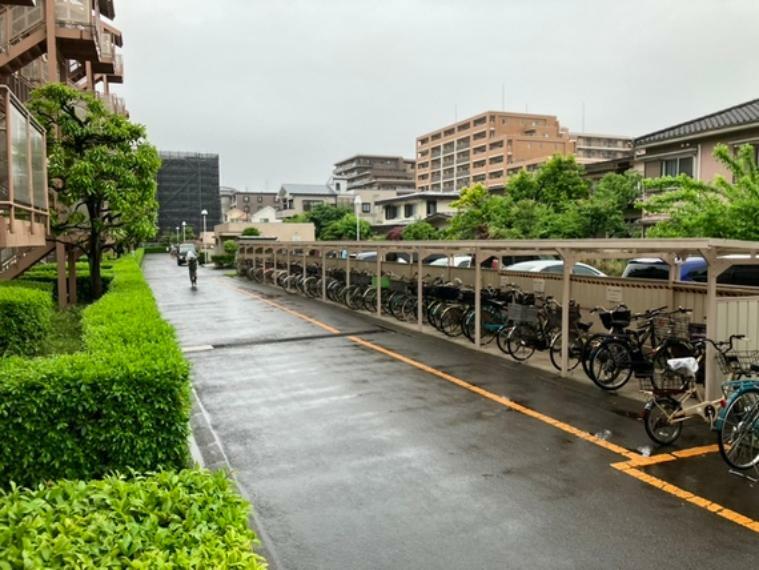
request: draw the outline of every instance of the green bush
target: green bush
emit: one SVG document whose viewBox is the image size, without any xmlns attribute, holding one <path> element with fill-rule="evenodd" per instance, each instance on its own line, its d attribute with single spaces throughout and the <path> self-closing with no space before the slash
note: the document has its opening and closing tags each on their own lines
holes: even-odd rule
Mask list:
<svg viewBox="0 0 759 570">
<path fill-rule="evenodd" d="M 33 287 L 13 287 L 5 286 L 0 288 L 0 356 L 17 355 L 32 355 L 38 353 L 42 348 L 42 344 L 50 331 L 53 308 L 49 292 Z"/>
<path fill-rule="evenodd" d="M 216 268 L 230 268 L 234 265 L 235 255 L 212 255 L 211 260 L 214 264 Z"/>
<path fill-rule="evenodd" d="M 147 254 L 153 254 L 168 253 L 167 251 L 167 247 L 165 246 L 150 246 L 144 248 L 144 253 Z"/>
<path fill-rule="evenodd" d="M 237 251 L 239 246 L 236 242 L 232 240 L 229 240 L 224 242 L 224 250 L 227 255 L 234 255 Z"/>
<path fill-rule="evenodd" d="M 0 281 L 0 288 L 5 287 L 19 287 L 37 290 L 46 292 L 52 297 L 54 288 L 54 284 L 49 282 L 16 279 L 12 281 Z"/>
<path fill-rule="evenodd" d="M 180 468 L 186 466 L 189 411 L 189 372 L 171 327 L 163 321 L 137 263 L 139 255 L 124 257 L 113 264 L 114 279 L 109 292 L 84 310 L 82 319 L 84 352 L 32 360 L 13 358 L 0 362 L 0 431 L 4 438 L 0 451 L 0 486 L 6 486 L 12 481 L 20 485 L 34 485 L 41 481 L 62 478 L 94 478 L 118 470 L 148 471 L 163 468 Z"/>
<path fill-rule="evenodd" d="M 187 470 L 179 472 L 165 472 L 129 478 L 111 476 L 94 482 L 63 481 L 31 490 L 12 489 L 6 493 L 0 493 L 0 568 L 228 568 L 265 569 L 267 564 L 251 550 L 258 541 L 247 525 L 248 505 L 234 492 L 224 472 L 211 473 L 198 470 Z"/>
<path fill-rule="evenodd" d="M 260 236 L 261 234 L 258 228 L 254 227 L 248 227 L 243 230 L 242 235 L 243 236 Z"/>
<path fill-rule="evenodd" d="M 33 267 L 23 274 L 16 282 L 24 282 L 31 281 L 41 283 L 47 283 L 51 287 L 53 298 L 57 302 L 57 264 L 47 263 Z M 79 262 L 76 264 L 77 270 L 77 298 L 80 303 L 90 303 L 94 301 L 89 274 L 89 267 L 86 262 Z M 113 272 L 114 262 L 104 262 L 101 266 L 101 271 L 104 290 L 107 291 L 113 279 Z"/>
</svg>

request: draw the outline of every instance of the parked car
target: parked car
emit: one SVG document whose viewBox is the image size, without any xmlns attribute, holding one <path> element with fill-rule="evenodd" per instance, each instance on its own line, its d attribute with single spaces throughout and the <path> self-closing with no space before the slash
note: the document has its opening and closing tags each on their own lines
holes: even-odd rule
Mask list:
<svg viewBox="0 0 759 570">
<path fill-rule="evenodd" d="M 406 264 L 410 262 L 410 257 L 408 253 L 402 252 L 395 253 L 391 252 L 386 254 L 386 261 Z M 377 257 L 377 251 L 372 251 L 370 252 L 360 252 L 352 256 L 358 261 L 376 261 Z"/>
<path fill-rule="evenodd" d="M 661 259 L 655 258 L 638 258 L 629 261 L 622 275 L 623 278 L 655 279 L 669 279 L 669 265 Z M 759 286 L 759 266 L 753 265 L 733 265 L 718 276 L 717 282 L 721 284 L 748 286 Z M 688 257 L 679 266 L 679 281 L 688 282 L 707 282 L 708 265 L 705 259 L 701 257 Z M 746 256 L 735 256 L 739 258 Z"/>
<path fill-rule="evenodd" d="M 438 267 L 463 267 L 467 268 L 471 266 L 472 259 L 472 255 L 458 255 L 452 257 L 452 265 L 450 262 L 450 258 L 446 256 L 434 260 L 428 265 Z"/>
<path fill-rule="evenodd" d="M 534 260 L 521 262 L 510 265 L 505 268 L 506 271 L 513 271 L 543 273 L 548 273 L 561 274 L 563 271 L 563 260 L 547 259 L 538 259 Z M 606 277 L 605 273 L 590 265 L 578 262 L 574 264 L 572 271 L 573 275 L 596 277 Z"/>
<path fill-rule="evenodd" d="M 186 255 L 192 250 L 197 256 L 197 252 L 194 243 L 184 243 L 179 245 L 177 257 L 177 265 L 182 265 L 187 262 Z"/>
</svg>

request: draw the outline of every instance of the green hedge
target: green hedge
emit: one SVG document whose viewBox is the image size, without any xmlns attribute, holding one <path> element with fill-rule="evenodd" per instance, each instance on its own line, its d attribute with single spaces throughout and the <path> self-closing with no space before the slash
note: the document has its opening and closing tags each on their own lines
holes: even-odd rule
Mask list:
<svg viewBox="0 0 759 570">
<path fill-rule="evenodd" d="M 14 357 L 0 362 L 0 433 L 3 439 L 0 449 L 0 486 L 6 486 L 12 481 L 20 485 L 34 485 L 41 481 L 62 478 L 74 479 L 99 477 L 113 471 L 145 471 L 186 466 L 189 411 L 189 371 L 170 326 L 163 321 L 137 263 L 139 256 L 128 256 L 112 265 L 115 276 L 109 292 L 83 312 L 83 339 L 85 350 L 81 353 L 29 360 Z"/>
<path fill-rule="evenodd" d="M 235 255 L 212 255 L 211 260 L 214 264 L 216 268 L 230 268 L 234 265 Z"/>
<path fill-rule="evenodd" d="M 223 472 L 212 473 L 196 470 L 186 470 L 178 473 L 166 472 L 126 479 L 113 476 L 90 482 L 64 481 L 30 490 L 13 489 L 0 495 L 0 568 L 227 568 L 266 569 L 265 561 L 251 550 L 257 539 L 247 525 L 248 506 L 235 493 Z"/>
<path fill-rule="evenodd" d="M 57 264 L 47 263 L 38 265 L 30 269 L 21 276 L 16 282 L 26 282 L 30 281 L 40 283 L 48 283 L 52 288 L 53 299 L 57 302 Z M 89 265 L 85 262 L 79 262 L 76 264 L 77 270 L 77 298 L 80 303 L 90 303 L 94 301 L 89 275 Z M 108 291 L 114 276 L 113 272 L 114 262 L 104 262 L 101 266 L 101 273 L 104 291 Z"/>
<path fill-rule="evenodd" d="M 33 287 L 13 287 L 5 286 L 0 288 L 0 356 L 17 355 L 34 355 L 41 350 L 43 342 L 50 331 L 53 308 L 49 292 Z"/>
<path fill-rule="evenodd" d="M 144 253 L 147 254 L 153 254 L 168 253 L 166 247 L 164 246 L 146 246 L 144 249 Z"/>
<path fill-rule="evenodd" d="M 53 283 L 42 281 L 37 281 L 16 279 L 11 281 L 0 281 L 0 288 L 7 287 L 19 287 L 37 290 L 46 292 L 52 297 L 54 289 L 55 288 Z"/>
</svg>

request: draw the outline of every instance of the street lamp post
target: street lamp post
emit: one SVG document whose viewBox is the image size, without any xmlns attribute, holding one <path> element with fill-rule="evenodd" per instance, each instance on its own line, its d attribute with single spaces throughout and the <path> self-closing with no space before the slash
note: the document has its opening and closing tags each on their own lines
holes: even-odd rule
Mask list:
<svg viewBox="0 0 759 570">
<path fill-rule="evenodd" d="M 180 227 L 178 226 L 176 226 L 176 239 L 178 245 L 179 243 L 179 233 Z"/>
<path fill-rule="evenodd" d="M 359 217 L 361 210 L 362 203 L 361 196 L 357 194 L 354 199 L 354 211 L 356 219 L 356 240 L 360 242 L 360 221 Z"/>
<path fill-rule="evenodd" d="M 186 221 L 182 221 L 181 223 L 182 227 L 182 239 L 183 243 L 186 242 Z"/>
<path fill-rule="evenodd" d="M 208 213 L 206 209 L 201 210 L 201 215 L 203 218 L 203 228 L 202 245 L 204 256 L 204 263 L 207 263 L 206 238 L 206 221 Z"/>
</svg>

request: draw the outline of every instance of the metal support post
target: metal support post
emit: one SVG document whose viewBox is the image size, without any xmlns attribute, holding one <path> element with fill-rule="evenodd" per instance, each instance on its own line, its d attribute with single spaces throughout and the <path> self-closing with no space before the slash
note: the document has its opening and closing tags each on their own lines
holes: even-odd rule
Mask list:
<svg viewBox="0 0 759 570">
<path fill-rule="evenodd" d="M 674 286 L 679 277 L 679 265 L 675 262 L 677 256 L 673 255 L 668 255 L 662 257 L 667 262 L 669 267 L 668 280 L 667 304 L 670 309 L 675 309 L 675 295 Z"/>
<path fill-rule="evenodd" d="M 304 281 L 307 277 L 307 260 L 308 250 L 304 249 L 303 252 L 303 257 L 302 274 Z"/>
<path fill-rule="evenodd" d="M 568 374 L 568 368 L 570 337 L 570 324 L 571 276 L 573 267 L 576 259 L 566 251 L 558 251 L 563 260 L 562 283 L 562 294 L 561 307 L 562 311 L 561 326 L 561 376 L 565 378 Z"/>
<path fill-rule="evenodd" d="M 321 259 L 322 265 L 321 269 L 322 291 L 322 300 L 326 302 L 326 250 L 323 248 L 321 248 Z"/>
<path fill-rule="evenodd" d="M 474 333 L 475 345 L 477 349 L 481 349 L 481 313 L 482 309 L 481 302 L 482 280 L 481 269 L 481 256 L 479 248 L 475 248 L 473 255 L 473 259 L 475 266 L 475 316 L 474 323 L 475 329 Z"/>
<path fill-rule="evenodd" d="M 68 298 L 66 272 L 66 256 L 64 243 L 56 242 L 57 281 L 58 301 L 58 305 L 59 309 L 63 309 L 67 306 Z"/>
<path fill-rule="evenodd" d="M 718 331 L 717 315 L 718 311 L 717 300 L 717 278 L 722 271 L 726 268 L 727 264 L 718 260 L 714 254 L 708 252 L 704 255 L 708 264 L 707 279 L 706 312 L 706 337 L 712 339 L 717 339 Z M 710 343 L 706 343 L 705 374 L 705 393 L 707 399 L 716 399 L 720 393 L 720 387 L 717 380 L 717 373 L 715 365 L 716 356 L 714 347 Z"/>
<path fill-rule="evenodd" d="M 78 301 L 77 294 L 77 278 L 76 257 L 76 253 L 72 248 L 68 253 L 68 281 L 69 303 L 72 305 L 76 305 Z"/>
<path fill-rule="evenodd" d="M 377 300 L 377 315 L 381 317 L 381 311 L 382 303 L 381 299 L 382 293 L 382 251 L 378 246 L 377 250 L 376 263 L 376 278 Z"/>
<path fill-rule="evenodd" d="M 347 247 L 346 250 L 346 288 L 350 288 L 351 283 L 351 279 L 350 274 L 351 276 L 350 259 L 350 251 Z"/>
<path fill-rule="evenodd" d="M 421 332 L 423 329 L 423 312 L 424 308 L 423 287 L 423 265 L 422 261 L 423 255 L 423 250 L 418 247 L 417 252 L 418 259 L 417 262 L 417 313 L 418 327 Z"/>
<path fill-rule="evenodd" d="M 287 279 L 286 281 L 287 285 L 286 290 L 289 291 L 290 289 L 290 282 L 289 278 L 291 270 L 291 256 L 290 249 L 291 248 L 287 247 L 286 252 L 286 263 Z"/>
</svg>

